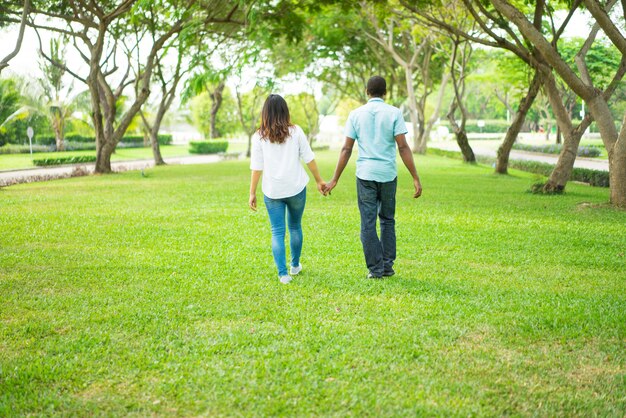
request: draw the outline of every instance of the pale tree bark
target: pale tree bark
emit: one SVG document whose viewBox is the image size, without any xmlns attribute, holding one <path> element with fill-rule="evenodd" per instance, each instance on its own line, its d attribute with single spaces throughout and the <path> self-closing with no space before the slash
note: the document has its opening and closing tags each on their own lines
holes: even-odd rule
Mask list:
<svg viewBox="0 0 626 418">
<path fill-rule="evenodd" d="M 361 1 L 361 6 L 368 17 L 374 29 L 374 34 L 366 32 L 366 36 L 376 42 L 386 50 L 394 61 L 404 70 L 409 114 L 413 132 L 413 152 L 424 154 L 427 148 L 427 131 L 429 134 L 432 127 L 426 128 L 425 123 L 426 119 L 425 110 L 426 100 L 432 91 L 430 70 L 432 51 L 432 41 L 429 36 L 425 36 L 417 43 L 413 34 L 407 30 L 401 32 L 402 43 L 394 36 L 395 22 L 393 18 L 388 19 L 385 31 L 380 27 L 376 17 L 367 3 Z M 423 92 L 419 98 L 415 88 L 415 76 L 418 71 L 420 75 Z M 405 57 L 398 49 L 398 43 L 405 45 Z"/>
<path fill-rule="evenodd" d="M 611 203 L 618 207 L 626 208 L 626 143 L 626 126 L 622 125 L 622 130 L 619 134 L 615 123 L 613 119 L 605 95 L 586 80 L 578 76 L 562 59 L 552 44 L 546 40 L 542 34 L 532 26 L 521 12 L 508 2 L 504 0 L 493 0 L 492 3 L 502 15 L 509 19 L 536 48 L 539 52 L 575 93 L 588 103 L 590 113 L 596 122 L 609 157 L 609 170 Z M 626 54 L 626 41 L 600 4 L 592 0 L 584 0 L 585 4 L 599 25 L 624 56 Z"/>
<path fill-rule="evenodd" d="M 471 45 L 466 41 L 460 41 L 458 37 L 453 40 L 453 49 L 450 64 L 450 76 L 454 91 L 454 96 L 450 105 L 447 117 L 455 134 L 456 139 L 463 156 L 464 162 L 471 163 L 475 163 L 476 159 L 475 155 L 470 145 L 465 128 L 467 119 L 467 112 L 464 105 L 465 87 L 465 82 L 467 66 L 472 52 Z M 460 124 L 456 120 L 456 112 L 458 108 L 460 115 Z M 460 51 L 461 43 L 464 45 Z M 457 67 L 458 69 L 458 77 L 457 74 Z"/>
<path fill-rule="evenodd" d="M 24 2 L 18 35 L 15 45 L 14 49 L 5 57 L 0 61 L 0 72 L 9 66 L 9 62 L 18 54 L 21 48 L 23 41 L 24 34 L 30 10 L 30 0 L 25 0 Z"/>
<path fill-rule="evenodd" d="M 183 55 L 182 46 L 182 40 L 178 38 L 177 58 L 176 65 L 170 79 L 166 80 L 164 74 L 164 66 L 162 62 L 165 57 L 159 57 L 156 62 L 156 75 L 160 85 L 161 94 L 160 99 L 154 119 L 152 124 L 141 109 L 139 112 L 144 125 L 149 132 L 150 142 L 154 160 L 156 165 L 164 165 L 166 164 L 162 156 L 158 139 L 160 130 L 164 117 L 169 110 L 173 101 L 176 96 L 178 86 L 183 76 L 189 71 L 191 66 L 184 70 L 182 68 Z"/>
<path fill-rule="evenodd" d="M 532 105 L 538 93 L 542 83 L 541 74 L 536 71 L 531 82 L 527 93 L 520 103 L 511 124 L 507 130 L 505 137 L 497 152 L 497 156 L 495 172 L 499 174 L 508 174 L 508 164 L 511 150 L 525 121 L 526 116 Z"/>
<path fill-rule="evenodd" d="M 216 123 L 218 111 L 221 106 L 223 99 L 223 92 L 225 88 L 225 81 L 220 81 L 217 85 L 213 91 L 209 92 L 210 100 L 211 98 L 212 104 L 210 114 L 210 137 L 214 139 L 220 137 L 220 133 L 217 129 Z"/>
</svg>

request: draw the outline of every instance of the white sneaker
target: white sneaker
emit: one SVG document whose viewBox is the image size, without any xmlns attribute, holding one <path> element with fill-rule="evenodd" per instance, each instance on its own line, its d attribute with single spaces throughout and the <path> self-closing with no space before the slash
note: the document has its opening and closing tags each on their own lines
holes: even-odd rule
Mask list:
<svg viewBox="0 0 626 418">
<path fill-rule="evenodd" d="M 290 275 L 295 275 L 299 274 L 302 270 L 302 266 L 300 263 L 300 265 L 293 267 L 295 266 L 291 266 L 290 269 Z"/>
<path fill-rule="evenodd" d="M 280 276 L 279 279 L 281 283 L 286 284 L 292 281 L 292 277 L 289 275 L 283 275 L 285 276 Z"/>
</svg>

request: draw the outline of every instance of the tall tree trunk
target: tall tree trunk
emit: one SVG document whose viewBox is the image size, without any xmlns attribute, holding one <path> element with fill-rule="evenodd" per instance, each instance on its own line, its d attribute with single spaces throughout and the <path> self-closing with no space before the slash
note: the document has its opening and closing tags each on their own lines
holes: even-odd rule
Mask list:
<svg viewBox="0 0 626 418">
<path fill-rule="evenodd" d="M 210 117 L 210 137 L 214 139 L 220 136 L 218 131 L 216 125 L 217 114 L 222 103 L 223 97 L 223 91 L 225 87 L 225 82 L 221 81 L 216 88 L 210 95 L 212 102 Z"/>
<path fill-rule="evenodd" d="M 609 158 L 609 167 L 610 175 L 609 179 L 610 183 L 611 199 L 611 203 L 618 207 L 626 209 L 626 114 L 625 114 L 620 132 L 616 142 L 611 149 L 607 149 Z"/>
<path fill-rule="evenodd" d="M 413 132 L 413 152 L 423 154 L 425 153 L 425 148 L 421 142 L 421 139 L 419 135 L 419 128 L 418 115 L 417 102 L 414 89 L 412 71 L 409 66 L 405 65 L 404 68 L 407 91 L 407 96 L 409 111 Z"/>
<path fill-rule="evenodd" d="M 469 163 L 476 163 L 476 158 L 474 153 L 469 143 L 467 135 L 464 126 L 465 124 L 463 119 L 460 126 L 455 119 L 455 113 L 457 106 L 456 99 L 453 99 L 450 109 L 447 115 L 447 117 L 453 130 L 455 134 L 456 140 L 462 153 L 464 162 Z"/>
<path fill-rule="evenodd" d="M 450 78 L 450 73 L 446 72 L 442 77 L 440 88 L 437 98 L 437 100 L 433 114 L 431 116 L 425 124 L 425 127 L 423 135 L 425 142 L 429 140 L 432 129 L 436 122 L 438 121 L 440 112 L 443 105 L 445 90 L 448 82 Z"/>
<path fill-rule="evenodd" d="M 166 164 L 161 154 L 160 149 L 160 145 L 158 139 L 158 135 L 160 128 L 160 122 L 155 122 L 154 126 L 150 133 L 151 146 L 155 163 L 155 165 L 164 165 Z"/>
<path fill-rule="evenodd" d="M 507 131 L 503 142 L 498 149 L 497 154 L 497 158 L 495 172 L 499 174 L 507 174 L 510 152 L 525 121 L 526 116 L 539 92 L 540 87 L 542 83 L 540 72 L 535 72 L 535 73 L 526 96 L 521 100 L 518 109 L 512 122 Z"/>
<path fill-rule="evenodd" d="M 61 115 L 53 115 L 53 128 L 55 135 L 56 151 L 65 151 L 64 134 L 64 121 Z"/>
<path fill-rule="evenodd" d="M 248 136 L 247 147 L 246 156 L 248 159 L 251 155 L 251 139 L 253 135 L 253 132 L 251 135 L 249 132 Z"/>
</svg>

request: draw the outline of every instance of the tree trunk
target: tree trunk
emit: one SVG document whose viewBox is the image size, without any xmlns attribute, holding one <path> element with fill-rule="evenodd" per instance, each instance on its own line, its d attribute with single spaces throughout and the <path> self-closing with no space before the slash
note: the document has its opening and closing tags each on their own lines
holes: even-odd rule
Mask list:
<svg viewBox="0 0 626 418">
<path fill-rule="evenodd" d="M 420 144 L 418 119 L 417 102 L 414 89 L 412 71 L 410 67 L 404 66 L 405 77 L 407 90 L 407 97 L 409 109 L 409 113 L 412 127 L 413 131 L 413 152 L 422 154 L 425 153 L 425 149 L 422 149 Z"/>
<path fill-rule="evenodd" d="M 612 149 L 608 150 L 609 162 L 611 203 L 616 206 L 621 208 L 626 209 L 626 113 L 622 122 L 622 127 L 619 136 Z"/>
<path fill-rule="evenodd" d="M 151 146 L 155 163 L 155 165 L 164 165 L 166 164 L 161 154 L 160 149 L 160 145 L 158 141 L 158 133 L 160 129 L 160 122 L 155 122 L 154 126 L 150 133 Z"/>
<path fill-rule="evenodd" d="M 210 95 L 212 102 L 210 117 L 210 137 L 214 139 L 220 136 L 218 131 L 216 127 L 216 122 L 217 114 L 221 105 L 223 98 L 223 91 L 225 87 L 225 82 L 221 81 L 218 85 L 214 91 Z"/>
<path fill-rule="evenodd" d="M 248 134 L 248 139 L 246 155 L 247 158 L 250 158 L 251 154 L 251 139 L 253 135 L 253 132 L 252 134 Z"/>
<path fill-rule="evenodd" d="M 541 84 L 541 75 L 536 71 L 526 96 L 521 100 L 513 121 L 507 130 L 504 141 L 500 146 L 497 152 L 497 158 L 495 172 L 499 174 L 508 174 L 508 163 L 511 149 L 525 121 L 526 116 L 534 101 L 539 91 Z"/>
<path fill-rule="evenodd" d="M 456 103 L 456 99 L 453 99 L 453 102 L 450 107 L 447 117 L 455 134 L 456 140 L 462 153 L 464 162 L 473 164 L 476 163 L 476 158 L 474 153 L 469 143 L 468 138 L 466 132 L 464 128 L 464 122 L 461 123 L 461 125 L 457 124 L 454 116 L 457 105 Z"/>
<path fill-rule="evenodd" d="M 62 118 L 54 114 L 53 119 L 53 123 L 52 123 L 55 136 L 56 150 L 57 152 L 65 150 L 64 135 L 63 129 L 64 125 Z"/>
<path fill-rule="evenodd" d="M 97 147 L 96 154 L 96 158 L 95 173 L 100 174 L 107 174 L 112 172 L 111 165 L 111 156 L 114 149 L 114 145 L 113 147 L 102 139 L 99 139 L 97 133 L 96 139 Z"/>
</svg>

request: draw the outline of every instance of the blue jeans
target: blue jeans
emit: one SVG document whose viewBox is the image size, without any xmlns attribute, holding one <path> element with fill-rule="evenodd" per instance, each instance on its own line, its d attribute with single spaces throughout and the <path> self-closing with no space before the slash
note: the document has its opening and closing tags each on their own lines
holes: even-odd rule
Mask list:
<svg viewBox="0 0 626 418">
<path fill-rule="evenodd" d="M 306 201 L 306 187 L 299 194 L 290 197 L 279 199 L 272 199 L 264 195 L 264 200 L 268 213 L 271 226 L 272 241 L 271 239 L 273 257 L 280 277 L 288 274 L 286 264 L 285 233 L 286 233 L 285 222 L 285 215 L 287 212 L 287 225 L 289 230 L 291 255 L 291 266 L 299 266 L 303 241 L 303 237 L 301 223 Z"/>
<path fill-rule="evenodd" d="M 396 202 L 395 200 L 397 184 L 397 178 L 390 182 L 380 182 L 364 180 L 357 178 L 357 188 L 358 204 L 361 217 L 361 231 L 360 235 L 366 263 L 370 273 L 376 277 L 393 274 L 393 266 L 396 256 L 395 211 Z M 380 220 L 380 240 L 378 236 L 376 225 L 378 216 Z"/>
</svg>

